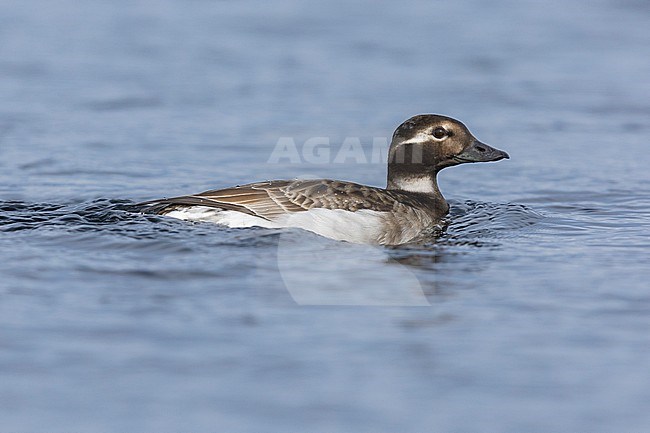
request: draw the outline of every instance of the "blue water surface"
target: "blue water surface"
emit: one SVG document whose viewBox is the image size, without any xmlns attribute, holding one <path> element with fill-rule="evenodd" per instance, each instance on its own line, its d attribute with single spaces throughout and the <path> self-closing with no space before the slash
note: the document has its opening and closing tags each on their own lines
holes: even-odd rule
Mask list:
<svg viewBox="0 0 650 433">
<path fill-rule="evenodd" d="M 0 3 L 0 414 L 3 433 L 138 432 L 544 432 L 650 432 L 650 159 L 650 6 L 646 1 L 383 1 L 112 1 L 32 0 Z M 451 168 L 440 173 L 440 187 L 452 206 L 448 231 L 435 242 L 391 248 L 350 245 L 297 230 L 231 229 L 129 212 L 132 202 L 275 178 L 326 177 L 385 186 L 386 164 L 372 156 L 373 143 L 385 142 L 399 123 L 417 113 L 439 113 L 462 119 L 479 139 L 509 152 L 512 160 Z M 314 136 L 328 139 L 330 155 L 318 161 L 305 157 L 303 143 Z M 271 158 L 281 138 L 294 140 L 300 160 Z M 361 144 L 365 157 L 335 159 L 345 141 Z"/>
</svg>

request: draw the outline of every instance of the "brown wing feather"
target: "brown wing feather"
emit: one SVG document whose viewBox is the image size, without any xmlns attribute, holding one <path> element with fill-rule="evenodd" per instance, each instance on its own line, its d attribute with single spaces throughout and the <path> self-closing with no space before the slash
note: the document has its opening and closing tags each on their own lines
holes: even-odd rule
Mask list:
<svg viewBox="0 0 650 433">
<path fill-rule="evenodd" d="M 145 207 L 142 211 L 163 214 L 182 207 L 203 206 L 238 211 L 269 220 L 286 213 L 306 211 L 314 208 L 341 209 L 353 212 L 362 209 L 371 209 L 379 211 L 389 211 L 393 209 L 398 199 L 393 192 L 348 182 L 328 180 L 295 180 L 293 181 L 274 181 L 254 183 L 225 189 L 207 191 L 194 195 L 177 197 L 141 203 Z"/>
</svg>

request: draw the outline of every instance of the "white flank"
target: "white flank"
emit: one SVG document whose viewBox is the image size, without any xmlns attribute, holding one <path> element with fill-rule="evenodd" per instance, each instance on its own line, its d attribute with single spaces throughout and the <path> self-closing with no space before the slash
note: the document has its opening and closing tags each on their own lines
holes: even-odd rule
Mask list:
<svg viewBox="0 0 650 433">
<path fill-rule="evenodd" d="M 385 213 L 365 209 L 354 212 L 337 209 L 333 210 L 325 209 L 314 209 L 307 211 L 289 213 L 281 216 L 272 221 L 235 211 L 231 211 L 199 206 L 195 206 L 185 209 L 172 211 L 164 215 L 183 220 L 212 222 L 234 228 L 240 228 L 257 226 L 267 228 L 301 228 L 332 239 L 358 243 L 376 243 L 383 232 Z"/>
</svg>

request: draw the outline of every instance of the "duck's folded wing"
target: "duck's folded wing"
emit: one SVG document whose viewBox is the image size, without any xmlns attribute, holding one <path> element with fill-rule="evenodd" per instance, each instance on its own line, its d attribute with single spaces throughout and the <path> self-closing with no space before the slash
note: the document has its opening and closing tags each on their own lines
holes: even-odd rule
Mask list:
<svg viewBox="0 0 650 433">
<path fill-rule="evenodd" d="M 379 211 L 388 211 L 392 209 L 395 202 L 394 198 L 377 189 L 348 182 L 325 180 L 296 180 L 292 181 L 273 181 L 256 183 L 217 190 L 207 191 L 199 194 L 169 198 L 140 203 L 142 212 L 164 214 L 176 209 L 199 206 L 238 211 L 250 215 L 270 220 L 287 213 L 307 211 L 315 208 L 338 209 L 354 211 L 361 209 L 371 209 Z"/>
</svg>

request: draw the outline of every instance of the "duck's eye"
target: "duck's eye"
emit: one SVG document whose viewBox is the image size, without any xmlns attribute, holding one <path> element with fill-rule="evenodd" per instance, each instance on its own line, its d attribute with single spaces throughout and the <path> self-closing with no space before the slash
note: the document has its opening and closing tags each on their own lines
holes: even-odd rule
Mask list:
<svg viewBox="0 0 650 433">
<path fill-rule="evenodd" d="M 436 127 L 438 128 L 435 128 L 432 134 L 436 139 L 442 139 L 448 136 L 448 132 L 445 128 L 441 127 Z"/>
</svg>

